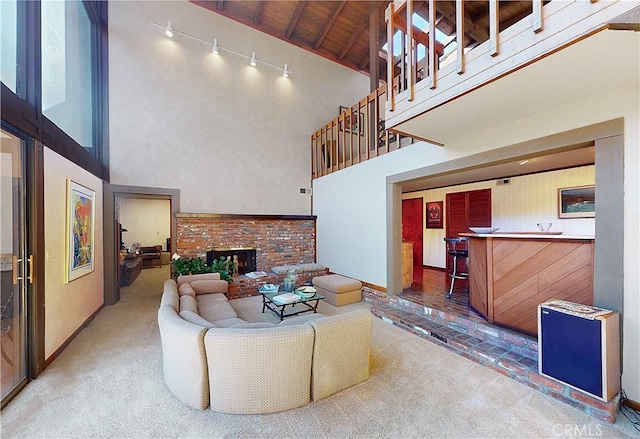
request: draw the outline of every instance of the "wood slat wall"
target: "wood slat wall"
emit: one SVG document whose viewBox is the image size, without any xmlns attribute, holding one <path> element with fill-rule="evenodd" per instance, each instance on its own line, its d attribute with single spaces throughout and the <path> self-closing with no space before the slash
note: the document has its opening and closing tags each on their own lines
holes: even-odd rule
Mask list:
<svg viewBox="0 0 640 439">
<path fill-rule="evenodd" d="M 561 299 L 589 305 L 593 305 L 593 241 L 588 240 L 582 241 L 514 239 L 493 239 L 492 249 L 494 266 L 492 274 L 493 282 L 493 319 L 495 323 L 519 329 L 531 334 L 537 334 L 537 304 L 552 299 Z"/>
</svg>

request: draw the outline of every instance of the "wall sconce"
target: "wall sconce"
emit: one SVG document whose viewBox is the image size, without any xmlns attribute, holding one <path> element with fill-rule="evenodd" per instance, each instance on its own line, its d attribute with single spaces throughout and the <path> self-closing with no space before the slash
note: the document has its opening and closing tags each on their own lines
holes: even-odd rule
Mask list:
<svg viewBox="0 0 640 439">
<path fill-rule="evenodd" d="M 282 72 L 282 76 L 286 78 L 293 74 L 293 70 L 286 63 L 284 66 L 280 66 L 261 59 L 257 59 L 255 52 L 252 52 L 251 55 L 244 54 L 230 48 L 219 45 L 216 38 L 213 39 L 213 43 L 182 31 L 176 29 L 172 27 L 172 23 L 170 20 L 166 25 L 152 21 L 151 23 L 157 26 L 164 28 L 166 36 L 170 38 L 177 34 L 196 40 L 211 46 L 211 52 L 215 54 L 219 55 L 221 50 L 227 51 L 236 55 L 244 57 L 250 60 L 250 66 L 257 67 L 258 63 L 275 68 Z"/>
</svg>

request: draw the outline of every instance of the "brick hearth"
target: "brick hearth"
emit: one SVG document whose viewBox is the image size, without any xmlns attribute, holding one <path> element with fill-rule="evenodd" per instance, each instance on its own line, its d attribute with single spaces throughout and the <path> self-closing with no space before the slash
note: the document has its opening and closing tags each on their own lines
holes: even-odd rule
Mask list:
<svg viewBox="0 0 640 439">
<path fill-rule="evenodd" d="M 538 344 L 536 339 L 501 327 L 476 322 L 465 317 L 412 302 L 397 296 L 390 296 L 365 286 L 363 290 L 364 301 L 371 303 L 373 314 L 385 321 L 448 349 L 457 354 L 519 382 L 601 420 L 611 423 L 615 422 L 620 403 L 620 394 L 606 403 L 538 373 Z"/>
</svg>

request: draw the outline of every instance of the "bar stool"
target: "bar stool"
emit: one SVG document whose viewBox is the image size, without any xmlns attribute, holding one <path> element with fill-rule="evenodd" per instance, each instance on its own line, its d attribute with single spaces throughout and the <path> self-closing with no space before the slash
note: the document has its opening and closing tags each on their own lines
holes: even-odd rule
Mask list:
<svg viewBox="0 0 640 439">
<path fill-rule="evenodd" d="M 452 271 L 448 273 L 451 279 L 451 282 L 448 294 L 446 295 L 446 299 L 451 297 L 456 279 L 468 279 L 469 275 L 468 271 L 466 272 L 458 272 L 458 258 L 464 258 L 467 263 L 467 271 L 468 269 L 468 237 L 458 237 L 456 238 L 445 238 L 447 253 L 452 256 L 453 262 Z"/>
</svg>

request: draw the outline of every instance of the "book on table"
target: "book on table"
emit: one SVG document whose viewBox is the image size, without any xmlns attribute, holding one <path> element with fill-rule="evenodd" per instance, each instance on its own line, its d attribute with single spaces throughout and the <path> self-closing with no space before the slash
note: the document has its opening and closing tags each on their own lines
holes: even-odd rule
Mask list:
<svg viewBox="0 0 640 439">
<path fill-rule="evenodd" d="M 277 304 L 281 305 L 293 303 L 300 301 L 301 297 L 297 295 L 292 293 L 285 293 L 273 297 L 271 300 Z"/>
</svg>

